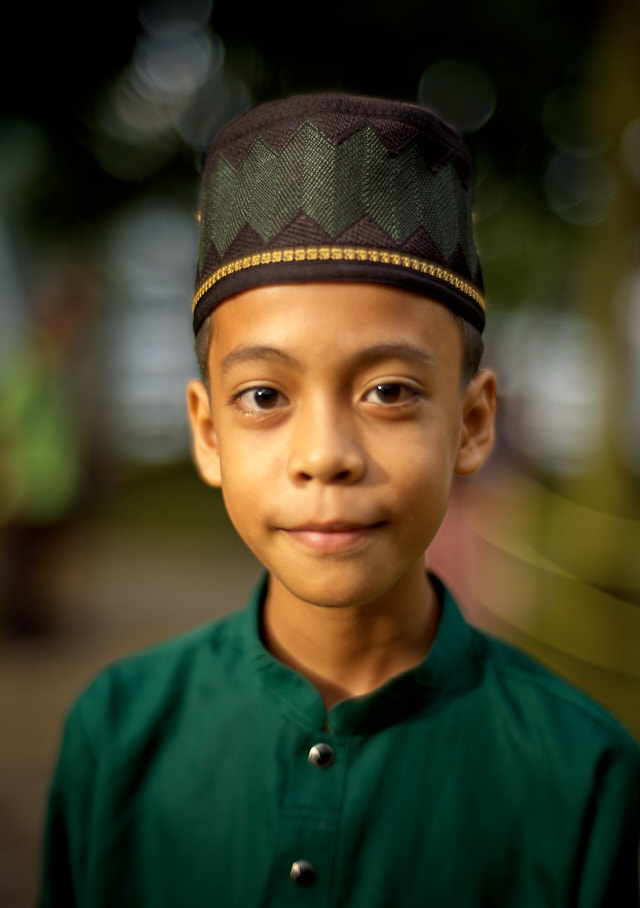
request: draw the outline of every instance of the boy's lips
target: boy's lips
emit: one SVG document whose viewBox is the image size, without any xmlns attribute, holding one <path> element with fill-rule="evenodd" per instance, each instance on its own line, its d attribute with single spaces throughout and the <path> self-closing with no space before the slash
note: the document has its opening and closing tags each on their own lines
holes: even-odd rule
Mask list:
<svg viewBox="0 0 640 908">
<path fill-rule="evenodd" d="M 383 525 L 383 521 L 367 523 L 358 523 L 342 521 L 333 521 L 325 523 L 312 522 L 299 525 L 289 528 L 282 528 L 285 534 L 306 548 L 321 552 L 331 553 L 348 551 L 356 548 L 366 541 Z"/>
</svg>

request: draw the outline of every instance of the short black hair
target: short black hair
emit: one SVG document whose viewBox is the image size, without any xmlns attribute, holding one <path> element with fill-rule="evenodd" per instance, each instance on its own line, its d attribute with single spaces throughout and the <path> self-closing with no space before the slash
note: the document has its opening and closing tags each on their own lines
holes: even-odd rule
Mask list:
<svg viewBox="0 0 640 908">
<path fill-rule="evenodd" d="M 484 343 L 482 335 L 478 329 L 463 317 L 452 313 L 455 320 L 460 328 L 462 339 L 462 348 L 461 381 L 464 388 L 479 371 L 484 351 Z M 208 357 L 212 334 L 213 312 L 207 316 L 195 338 L 195 354 L 201 378 L 206 388 L 209 389 Z"/>
<path fill-rule="evenodd" d="M 461 378 L 462 386 L 465 387 L 478 372 L 481 364 L 484 353 L 484 342 L 483 337 L 480 331 L 466 319 L 454 313 L 454 318 L 460 327 L 462 338 L 462 351 Z"/>
<path fill-rule="evenodd" d="M 207 389 L 209 389 L 208 356 L 210 347 L 212 331 L 212 322 L 213 312 L 211 312 L 202 324 L 195 337 L 195 355 L 202 381 Z"/>
</svg>

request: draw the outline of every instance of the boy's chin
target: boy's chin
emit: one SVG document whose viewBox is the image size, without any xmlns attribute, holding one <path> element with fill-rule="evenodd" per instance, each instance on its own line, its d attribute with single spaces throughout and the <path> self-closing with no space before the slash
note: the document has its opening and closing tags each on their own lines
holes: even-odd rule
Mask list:
<svg viewBox="0 0 640 908">
<path fill-rule="evenodd" d="M 311 577 L 307 574 L 300 576 L 270 576 L 270 593 L 284 602 L 289 602 L 293 605 L 297 602 L 322 609 L 333 610 L 355 609 L 376 602 L 381 603 L 386 596 L 395 597 L 397 588 L 405 578 L 383 577 L 373 572 L 369 572 L 364 576 L 358 571 L 352 573 L 342 565 L 342 570 L 333 570 L 329 567 Z M 426 577 L 426 570 L 422 573 Z"/>
</svg>

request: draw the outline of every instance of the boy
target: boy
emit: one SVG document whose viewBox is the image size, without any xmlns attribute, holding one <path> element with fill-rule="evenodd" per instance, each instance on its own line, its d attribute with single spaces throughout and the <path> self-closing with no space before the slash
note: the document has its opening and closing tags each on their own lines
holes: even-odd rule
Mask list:
<svg viewBox="0 0 640 908">
<path fill-rule="evenodd" d="M 424 553 L 444 516 L 453 476 L 472 474 L 492 449 L 495 377 L 478 369 L 484 313 L 480 272 L 471 229 L 471 163 L 460 137 L 426 110 L 395 102 L 330 94 L 271 102 L 245 114 L 223 131 L 210 150 L 202 178 L 200 263 L 193 321 L 204 378 L 187 389 L 195 461 L 204 482 L 221 487 L 231 520 L 268 572 L 246 610 L 119 663 L 102 674 L 71 710 L 51 799 L 42 905 L 123 906 L 465 906 L 629 908 L 638 904 L 639 761 L 636 746 L 604 711 L 523 656 L 471 629 L 438 579 L 424 575 Z"/>
</svg>

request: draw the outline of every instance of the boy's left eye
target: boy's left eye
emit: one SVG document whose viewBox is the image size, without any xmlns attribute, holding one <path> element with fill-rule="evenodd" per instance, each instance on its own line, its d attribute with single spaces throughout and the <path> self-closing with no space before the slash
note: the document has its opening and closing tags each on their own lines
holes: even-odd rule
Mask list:
<svg viewBox="0 0 640 908">
<path fill-rule="evenodd" d="M 407 402 L 419 395 L 417 391 L 411 387 L 397 382 L 386 382 L 380 383 L 368 390 L 364 396 L 366 402 L 388 405 L 392 405 Z"/>
</svg>

